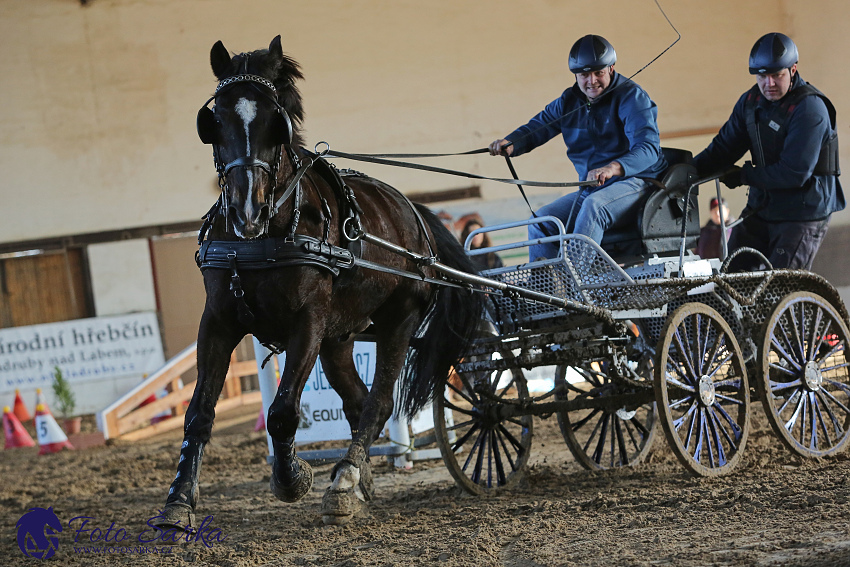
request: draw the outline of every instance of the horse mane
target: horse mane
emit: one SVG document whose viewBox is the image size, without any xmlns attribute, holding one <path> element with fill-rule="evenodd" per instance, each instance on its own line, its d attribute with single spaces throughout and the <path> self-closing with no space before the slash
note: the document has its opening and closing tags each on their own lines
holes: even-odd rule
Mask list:
<svg viewBox="0 0 850 567">
<path fill-rule="evenodd" d="M 300 65 L 290 56 L 282 53 L 278 60 L 269 48 L 244 53 L 240 53 L 232 57 L 229 67 L 222 74 L 218 76 L 219 80 L 235 75 L 246 72 L 245 64 L 247 60 L 247 73 L 261 76 L 272 81 L 277 91 L 279 101 L 289 115 L 293 126 L 293 134 L 292 147 L 299 147 L 303 145 L 301 130 L 304 117 L 304 108 L 301 94 L 295 82 L 304 78 Z"/>
</svg>

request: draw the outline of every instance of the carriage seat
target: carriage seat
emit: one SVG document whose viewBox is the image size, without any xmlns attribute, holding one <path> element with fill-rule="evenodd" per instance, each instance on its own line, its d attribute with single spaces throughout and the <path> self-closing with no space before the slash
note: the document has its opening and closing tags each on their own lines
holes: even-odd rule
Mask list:
<svg viewBox="0 0 850 567">
<path fill-rule="evenodd" d="M 634 223 L 605 232 L 601 245 L 604 250 L 614 259 L 678 252 L 681 240 L 682 222 L 686 222 L 686 247 L 694 248 L 700 231 L 699 211 L 697 199 L 698 187 L 691 191 L 687 220 L 684 219 L 685 199 L 688 188 L 698 177 L 696 170 L 690 163 L 692 156 L 690 151 L 674 148 L 662 148 L 663 154 L 669 166 L 660 179 L 650 188 Z"/>
</svg>

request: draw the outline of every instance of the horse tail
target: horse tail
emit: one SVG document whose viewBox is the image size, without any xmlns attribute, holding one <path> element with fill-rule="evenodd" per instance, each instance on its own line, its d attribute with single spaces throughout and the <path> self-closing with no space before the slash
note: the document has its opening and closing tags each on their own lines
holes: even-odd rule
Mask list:
<svg viewBox="0 0 850 567">
<path fill-rule="evenodd" d="M 428 311 L 412 339 L 407 360 L 402 372 L 399 384 L 400 414 L 411 417 L 441 393 L 451 369 L 468 350 L 475 335 L 483 313 L 484 296 L 467 288 L 438 286 Z M 441 263 L 474 275 L 477 271 L 462 246 L 433 212 L 423 205 L 415 204 L 434 236 L 438 258 Z"/>
</svg>

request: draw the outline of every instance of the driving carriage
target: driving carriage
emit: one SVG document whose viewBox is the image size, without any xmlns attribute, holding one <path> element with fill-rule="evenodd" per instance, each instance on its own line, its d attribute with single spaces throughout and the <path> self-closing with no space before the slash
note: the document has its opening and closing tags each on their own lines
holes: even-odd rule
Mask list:
<svg viewBox="0 0 850 567">
<path fill-rule="evenodd" d="M 522 222 L 554 222 L 560 256 L 477 274 L 468 254 L 432 212 L 381 181 L 330 165 L 328 147 L 318 154 L 304 150 L 300 127 L 304 112 L 296 81 L 302 78 L 298 64 L 282 52 L 279 35 L 263 50 L 233 55 L 218 41 L 209 58 L 219 86 L 197 114 L 200 140 L 212 147 L 221 192 L 200 230 L 197 263 L 203 274 L 207 299 L 198 334 L 198 379 L 186 414 L 177 472 L 156 525 L 194 528 L 201 466 L 233 348 L 248 333 L 272 351 L 288 354 L 266 420 L 274 454 L 269 482 L 272 493 L 285 503 L 300 500 L 313 486 L 312 468 L 296 454 L 301 392 L 318 356 L 331 386 L 339 393 L 352 438 L 346 455 L 336 463 L 321 505 L 324 523 L 345 524 L 374 494 L 368 451 L 393 411 L 396 381 L 402 412 L 411 416 L 433 401 L 436 420 L 433 435 L 454 478 L 468 491 L 479 492 L 507 486 L 519 478 L 529 457 L 534 416 L 556 414 L 567 443 L 581 463 L 594 469 L 636 464 L 646 457 L 660 423 L 681 462 L 694 473 L 707 475 L 727 473 L 739 460 L 749 432 L 750 383 L 759 391 L 774 429 L 792 450 L 806 457 L 840 452 L 848 441 L 847 313 L 835 289 L 815 274 L 783 270 L 730 274 L 727 263 L 702 260 L 686 252 L 699 228 L 694 189 L 700 184 L 681 151 L 669 153 L 671 167 L 645 204 L 636 225 L 606 237 L 602 247 L 579 235 L 567 234 L 561 222 L 551 217 Z M 355 338 L 368 329 L 376 344 L 375 376 L 370 390 L 359 377 L 352 357 Z M 555 367 L 551 391 L 531 397 L 523 372 L 534 367 Z M 478 253 L 530 245 L 527 240 Z M 446 380 L 453 366 L 459 380 Z"/>
<path fill-rule="evenodd" d="M 698 186 L 717 178 L 698 179 L 685 151 L 664 148 L 670 168 L 647 199 L 636 225 L 605 236 L 601 246 L 582 235 L 568 234 L 558 219 L 547 217 L 478 229 L 469 238 L 480 232 L 496 232 L 534 222 L 557 226 L 557 234 L 542 240 L 560 244 L 559 256 L 482 272 L 485 277 L 567 300 L 565 307 L 495 291 L 488 312 L 492 332 L 476 340 L 433 407 L 438 440 L 445 463 L 459 485 L 473 494 L 508 486 L 519 478 L 530 454 L 534 416 L 555 416 L 571 453 L 584 467 L 597 470 L 634 465 L 646 459 L 660 426 L 678 460 L 695 475 L 712 476 L 728 473 L 739 463 L 749 435 L 752 404 L 761 401 L 770 426 L 793 453 L 812 459 L 842 451 L 850 438 L 850 376 L 845 347 L 848 336 L 847 313 L 837 291 L 822 277 L 804 270 L 774 270 L 756 250 L 741 249 L 723 261 L 702 259 L 690 252 L 700 232 L 695 196 Z M 728 269 L 734 256 L 756 253 L 764 265 L 763 271 L 736 274 Z M 531 395 L 524 373 L 541 367 L 551 372 L 551 389 Z M 468 251 L 475 255 L 526 247 L 541 241 L 524 241 Z"/>
</svg>

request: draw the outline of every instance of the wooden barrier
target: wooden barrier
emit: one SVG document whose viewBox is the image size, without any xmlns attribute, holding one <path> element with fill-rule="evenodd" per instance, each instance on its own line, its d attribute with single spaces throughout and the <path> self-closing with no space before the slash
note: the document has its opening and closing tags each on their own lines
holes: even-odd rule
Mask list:
<svg viewBox="0 0 850 567">
<path fill-rule="evenodd" d="M 159 370 L 97 415 L 98 424 L 105 438 L 119 438 L 125 440 L 137 440 L 182 427 L 184 419 L 184 403 L 191 399 L 196 382 L 183 383 L 182 376 L 197 366 L 197 346 L 195 342 L 170 360 Z M 241 377 L 257 375 L 257 362 L 252 358 L 240 362 L 234 350 L 221 396 L 216 406 L 216 411 L 224 411 L 243 405 L 261 403 L 261 391 L 242 392 Z M 145 400 L 164 389 L 168 391 L 167 395 L 145 405 L 140 405 Z M 172 416 L 151 425 L 151 418 L 170 409 Z"/>
</svg>

